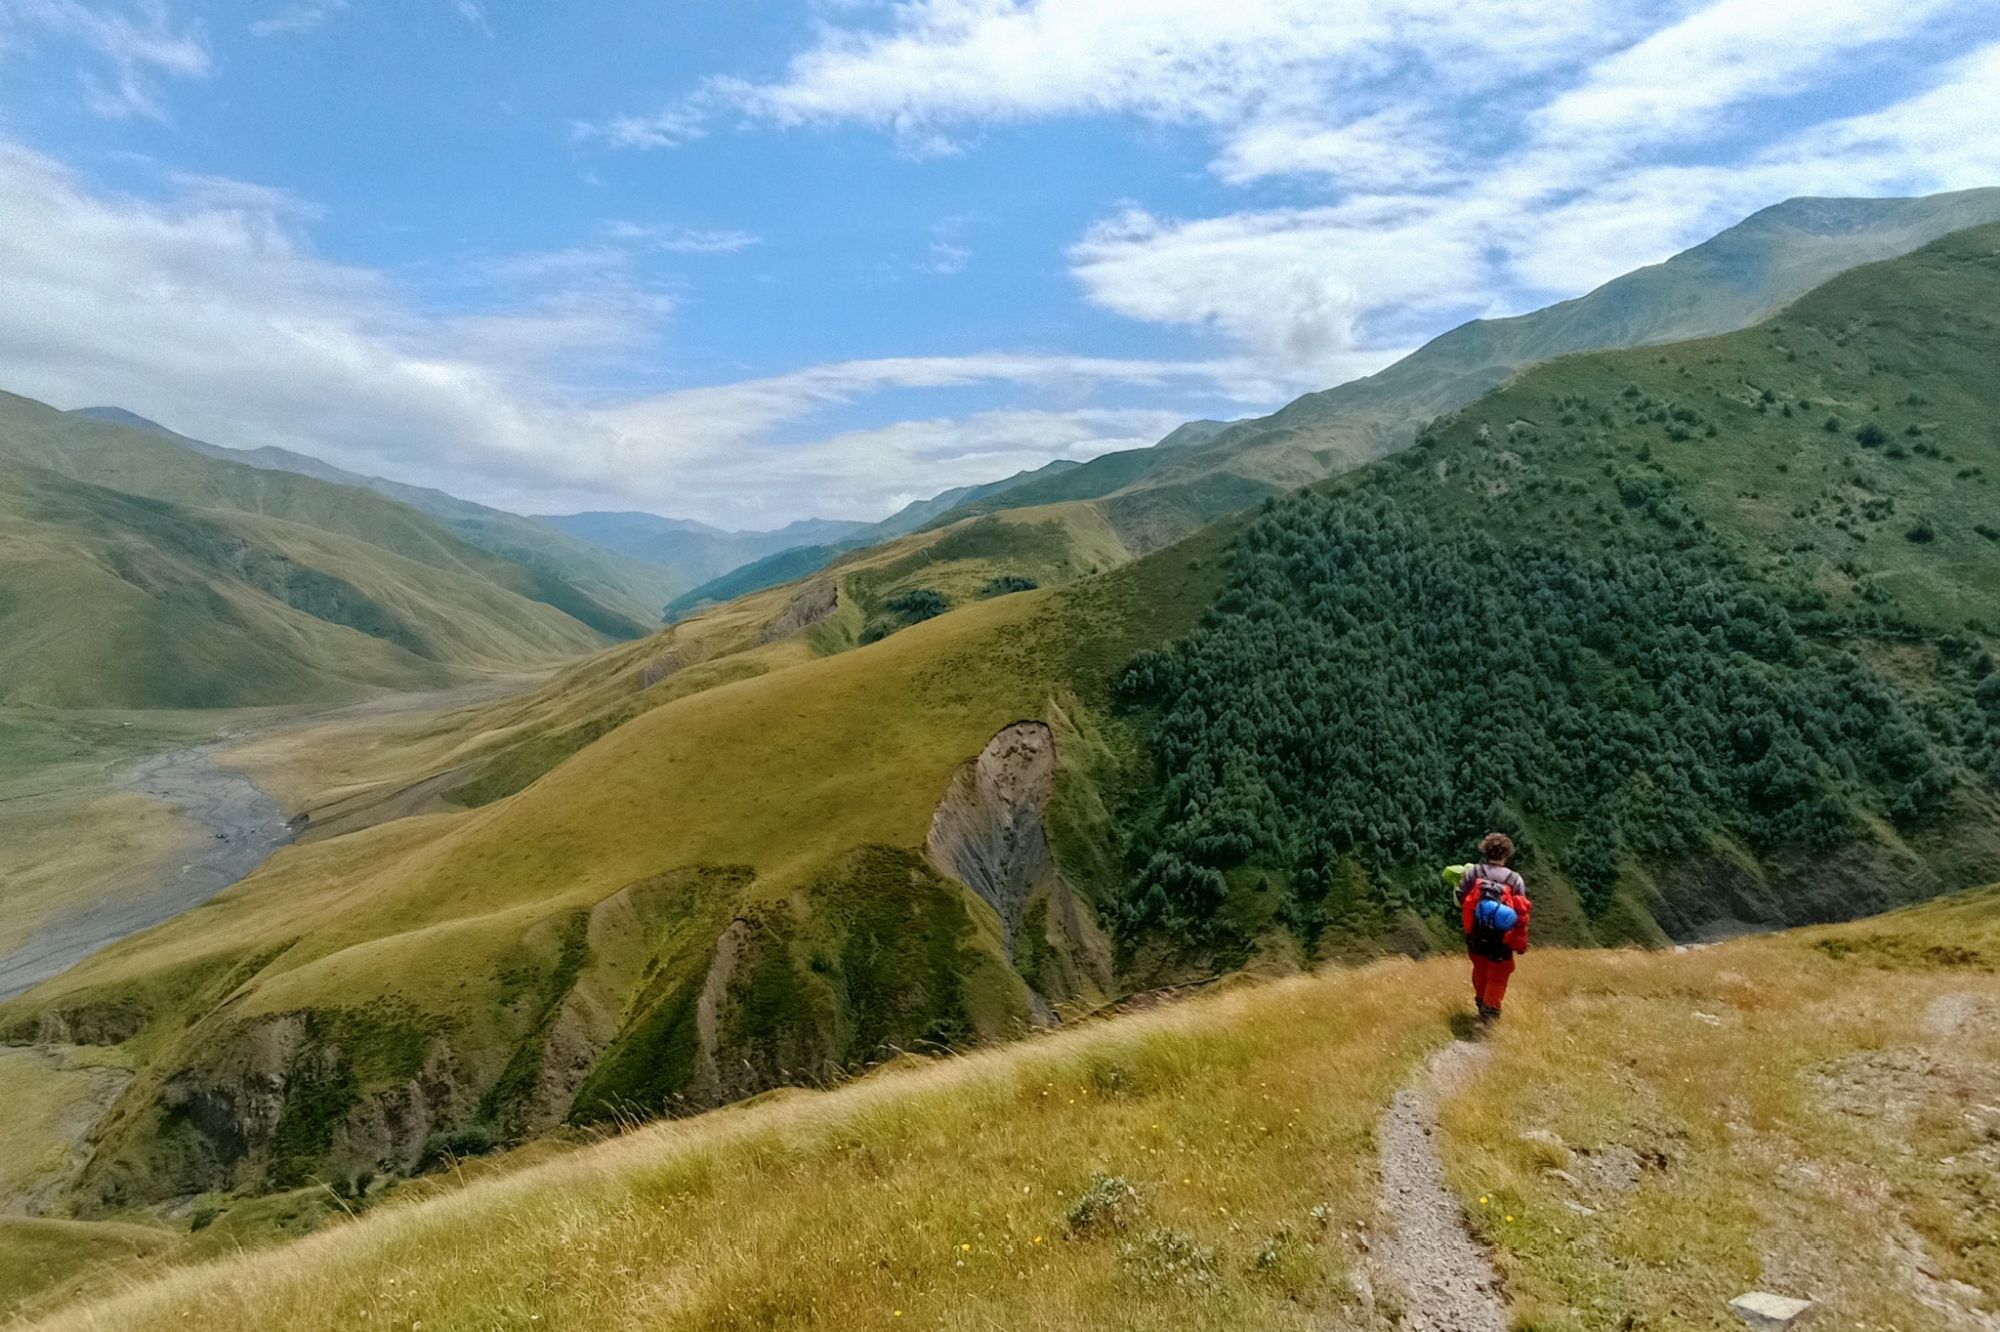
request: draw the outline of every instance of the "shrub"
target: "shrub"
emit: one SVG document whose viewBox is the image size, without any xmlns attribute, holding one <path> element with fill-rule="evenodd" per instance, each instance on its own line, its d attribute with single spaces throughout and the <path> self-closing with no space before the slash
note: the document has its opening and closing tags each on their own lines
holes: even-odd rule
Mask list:
<svg viewBox="0 0 2000 1332">
<path fill-rule="evenodd" d="M 907 589 L 891 596 L 884 603 L 885 609 L 899 617 L 906 625 L 920 622 L 944 614 L 949 608 L 949 603 L 943 594 L 933 589 L 919 587 Z"/>
<path fill-rule="evenodd" d="M 1215 1252 L 1184 1232 L 1160 1227 L 1119 1247 L 1120 1262 L 1141 1284 L 1151 1286 L 1169 1285 L 1192 1291 L 1206 1290 L 1218 1283 L 1219 1275 Z"/>
<path fill-rule="evenodd" d="M 978 595 L 981 599 L 1034 590 L 1039 586 L 1036 580 L 1017 574 L 1005 574 L 992 579 L 979 590 Z"/>
<path fill-rule="evenodd" d="M 1888 436 L 1877 423 L 1869 422 L 1855 432 L 1855 438 L 1862 447 L 1871 449 L 1880 447 L 1887 442 Z"/>
<path fill-rule="evenodd" d="M 1123 1231 L 1143 1208 L 1143 1200 L 1137 1190 L 1123 1177 L 1100 1173 L 1094 1174 L 1090 1184 L 1067 1211 L 1065 1218 L 1068 1233 L 1074 1238 L 1086 1238 L 1108 1231 Z"/>
</svg>

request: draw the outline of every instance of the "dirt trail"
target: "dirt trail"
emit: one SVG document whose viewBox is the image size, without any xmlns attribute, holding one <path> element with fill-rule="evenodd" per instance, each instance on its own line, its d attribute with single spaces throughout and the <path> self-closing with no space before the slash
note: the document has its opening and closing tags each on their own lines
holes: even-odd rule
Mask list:
<svg viewBox="0 0 2000 1332">
<path fill-rule="evenodd" d="M 1506 1332 L 1508 1325 L 1498 1277 L 1484 1245 L 1470 1233 L 1457 1200 L 1447 1189 L 1435 1142 L 1439 1101 L 1483 1062 L 1489 1052 L 1481 1045 L 1460 1041 L 1439 1050 L 1412 1084 L 1397 1092 L 1378 1129 L 1382 1171 L 1382 1210 L 1393 1220 L 1395 1233 L 1376 1251 L 1387 1281 L 1401 1292 L 1404 1302 L 1402 1332 Z"/>
</svg>

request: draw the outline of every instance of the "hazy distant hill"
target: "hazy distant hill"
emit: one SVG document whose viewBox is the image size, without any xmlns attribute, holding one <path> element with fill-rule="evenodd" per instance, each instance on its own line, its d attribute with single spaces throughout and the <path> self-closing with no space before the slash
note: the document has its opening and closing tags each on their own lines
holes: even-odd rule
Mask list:
<svg viewBox="0 0 2000 1332">
<path fill-rule="evenodd" d="M 646 512 L 625 511 L 535 516 L 537 521 L 592 544 L 672 572 L 684 582 L 677 592 L 791 547 L 836 542 L 865 528 L 869 524 L 807 518 L 773 531 L 728 531 L 690 520 L 669 518 Z"/>
<path fill-rule="evenodd" d="M 0 459 L 9 479 L 0 516 L 0 697 L 75 706 L 225 706 L 349 695 L 366 686 L 409 687 L 485 671 L 521 669 L 644 632 L 645 623 L 618 612 L 573 583 L 476 548 L 423 514 L 370 491 L 203 456 L 158 430 L 71 415 L 15 395 L 0 394 Z"/>
<path fill-rule="evenodd" d="M 210 457 L 374 491 L 434 517 L 475 546 L 579 586 L 620 613 L 647 625 L 657 619 L 661 604 L 699 580 L 658 565 L 626 557 L 554 529 L 539 521 L 462 499 L 439 490 L 351 472 L 310 456 L 270 445 L 246 450 L 230 448 L 187 437 L 127 410 L 115 407 L 86 407 L 71 414 L 157 432 L 186 448 Z"/>
<path fill-rule="evenodd" d="M 794 545 L 726 572 L 675 597 L 664 609 L 669 620 L 695 609 L 800 578 L 824 568 L 842 555 L 914 533 L 933 525 L 976 514 L 982 501 L 1083 466 L 1074 460 L 1061 459 L 995 482 L 949 489 L 925 500 L 913 502 L 888 518 L 872 524 L 858 525 L 839 539 L 821 544 Z M 1198 422 L 1181 427 L 1174 434 L 1189 440 L 1205 438 L 1224 423 Z M 806 525 L 796 523 L 791 531 Z"/>
</svg>

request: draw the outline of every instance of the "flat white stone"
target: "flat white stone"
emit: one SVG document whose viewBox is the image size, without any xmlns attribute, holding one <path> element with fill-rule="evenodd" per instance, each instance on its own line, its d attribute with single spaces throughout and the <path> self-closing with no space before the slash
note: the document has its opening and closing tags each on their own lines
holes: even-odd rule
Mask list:
<svg viewBox="0 0 2000 1332">
<path fill-rule="evenodd" d="M 1730 1301 L 1728 1308 L 1757 1332 L 1784 1332 L 1799 1325 L 1816 1306 L 1813 1301 L 1788 1297 L 1762 1292 L 1749 1292 Z"/>
</svg>

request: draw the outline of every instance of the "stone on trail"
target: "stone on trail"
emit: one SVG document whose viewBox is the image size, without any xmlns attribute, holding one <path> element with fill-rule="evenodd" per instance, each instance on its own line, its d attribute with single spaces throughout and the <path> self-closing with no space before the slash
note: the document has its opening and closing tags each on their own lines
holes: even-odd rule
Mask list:
<svg viewBox="0 0 2000 1332">
<path fill-rule="evenodd" d="M 1729 1309 L 1757 1332 L 1783 1332 L 1799 1326 L 1816 1306 L 1813 1301 L 1788 1297 L 1762 1292 L 1749 1292 L 1729 1302 Z"/>
</svg>

